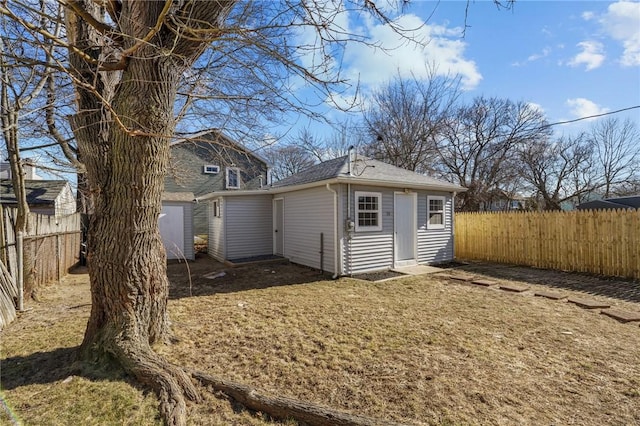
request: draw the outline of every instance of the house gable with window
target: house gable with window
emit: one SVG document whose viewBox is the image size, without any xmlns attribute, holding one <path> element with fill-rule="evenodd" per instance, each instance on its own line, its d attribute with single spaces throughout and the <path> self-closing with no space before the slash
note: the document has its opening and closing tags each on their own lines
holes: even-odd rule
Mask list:
<svg viewBox="0 0 640 426">
<path fill-rule="evenodd" d="M 192 192 L 196 197 L 216 191 L 233 191 L 258 189 L 264 187 L 267 183 L 268 164 L 263 158 L 216 130 L 206 130 L 187 139 L 182 139 L 171 144 L 171 155 L 168 174 L 165 180 L 165 191 L 169 193 L 177 193 Z M 195 235 L 207 235 L 209 224 L 206 205 L 195 205 L 193 211 L 194 216 L 193 221 Z"/>
<path fill-rule="evenodd" d="M 220 212 L 208 239 L 218 241 L 214 251 L 210 244 L 210 254 L 220 260 L 230 260 L 263 255 L 279 255 L 287 258 L 293 262 L 332 272 L 337 276 L 384 270 L 407 265 L 438 263 L 453 259 L 453 201 L 456 193 L 466 190 L 458 185 L 435 179 L 364 157 L 346 156 L 319 164 L 273 184 L 269 189 L 258 191 L 218 192 L 202 197 L 202 201 L 210 200 L 211 208 Z M 237 250 L 239 241 L 249 241 L 258 234 L 260 243 L 252 246 L 245 244 L 246 250 Z M 265 238 L 267 226 L 272 238 Z M 252 208 L 247 210 L 247 204 L 251 199 Z"/>
</svg>

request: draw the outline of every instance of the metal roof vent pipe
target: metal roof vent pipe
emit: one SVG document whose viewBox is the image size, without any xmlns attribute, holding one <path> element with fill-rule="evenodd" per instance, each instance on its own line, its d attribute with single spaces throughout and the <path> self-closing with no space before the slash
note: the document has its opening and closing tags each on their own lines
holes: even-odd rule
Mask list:
<svg viewBox="0 0 640 426">
<path fill-rule="evenodd" d="M 352 144 L 348 149 L 348 175 L 351 176 L 352 176 L 352 166 L 354 151 L 354 147 Z"/>
</svg>

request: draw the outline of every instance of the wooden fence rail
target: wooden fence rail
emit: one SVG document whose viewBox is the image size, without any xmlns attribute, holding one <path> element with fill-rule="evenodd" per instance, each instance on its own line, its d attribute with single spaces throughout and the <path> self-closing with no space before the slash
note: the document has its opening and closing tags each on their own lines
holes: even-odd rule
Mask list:
<svg viewBox="0 0 640 426">
<path fill-rule="evenodd" d="M 30 219 L 30 230 L 24 237 L 23 249 L 24 253 L 24 294 L 26 298 L 37 288 L 60 280 L 78 262 L 81 242 L 81 214 L 76 214 L 60 217 L 31 214 Z M 0 298 L 0 329 L 10 321 L 14 307 L 8 305 L 14 302 L 17 292 L 17 284 L 16 279 L 18 267 L 17 259 L 15 227 L 14 227 L 17 210 L 0 207 L 0 261 L 3 266 L 0 272 L 0 290 L 3 294 Z"/>
<path fill-rule="evenodd" d="M 531 266 L 544 268 L 640 279 L 640 210 L 584 210 L 567 212 L 517 212 L 495 213 L 456 213 L 455 218 L 455 256 L 460 259 L 481 260 Z"/>
</svg>

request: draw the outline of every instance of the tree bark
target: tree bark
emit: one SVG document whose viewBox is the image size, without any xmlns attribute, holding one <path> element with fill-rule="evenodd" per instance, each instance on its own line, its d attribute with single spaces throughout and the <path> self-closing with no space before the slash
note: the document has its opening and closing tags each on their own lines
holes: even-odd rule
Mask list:
<svg viewBox="0 0 640 426">
<path fill-rule="evenodd" d="M 291 418 L 308 426 L 399 426 L 400 423 L 382 420 L 364 416 L 346 413 L 311 403 L 285 397 L 266 395 L 251 387 L 195 371 L 191 374 L 205 385 L 210 386 L 215 390 L 223 393 L 250 409 L 268 414 L 272 417 L 285 420 Z"/>
<path fill-rule="evenodd" d="M 119 22 L 119 42 L 115 42 L 96 29 L 91 21 L 102 21 L 104 11 L 93 0 L 82 0 L 73 4 L 81 13 L 66 11 L 68 40 L 78 49 L 70 52 L 70 62 L 76 84 L 78 111 L 70 120 L 78 145 L 79 155 L 83 160 L 93 208 L 89 216 L 88 243 L 88 260 L 92 297 L 92 308 L 79 354 L 82 360 L 93 362 L 116 362 L 141 383 L 154 389 L 160 398 L 160 411 L 167 425 L 186 425 L 186 398 L 199 401 L 199 394 L 189 376 L 180 368 L 170 364 L 152 350 L 152 345 L 167 338 L 170 332 L 167 313 L 168 289 L 165 254 L 158 228 L 161 199 L 169 156 L 169 141 L 174 131 L 174 106 L 178 83 L 185 68 L 191 64 L 210 40 L 181 37 L 175 30 L 162 27 L 164 14 L 173 3 L 154 1 L 124 3 Z M 189 15 L 179 15 L 185 23 L 192 18 L 197 25 L 213 25 L 225 11 L 225 2 L 189 2 Z M 108 62 L 124 65 L 116 69 L 101 66 Z"/>
</svg>

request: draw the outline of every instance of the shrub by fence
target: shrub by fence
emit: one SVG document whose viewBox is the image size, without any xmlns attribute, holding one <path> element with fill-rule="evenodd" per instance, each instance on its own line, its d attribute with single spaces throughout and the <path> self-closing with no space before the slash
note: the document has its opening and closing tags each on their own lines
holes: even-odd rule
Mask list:
<svg viewBox="0 0 640 426">
<path fill-rule="evenodd" d="M 455 256 L 461 259 L 480 260 L 531 266 L 543 268 L 581 272 L 640 279 L 640 210 L 583 210 L 566 212 L 456 213 L 455 218 Z"/>
</svg>

